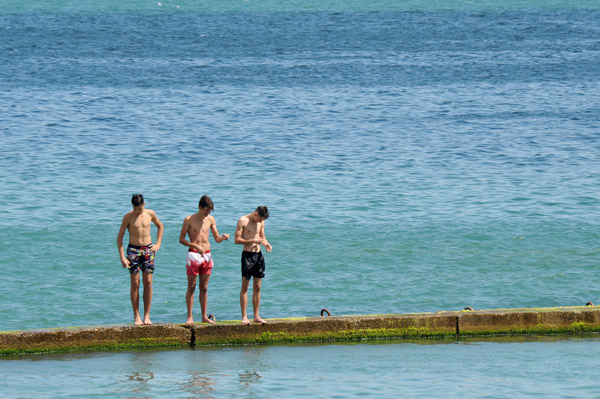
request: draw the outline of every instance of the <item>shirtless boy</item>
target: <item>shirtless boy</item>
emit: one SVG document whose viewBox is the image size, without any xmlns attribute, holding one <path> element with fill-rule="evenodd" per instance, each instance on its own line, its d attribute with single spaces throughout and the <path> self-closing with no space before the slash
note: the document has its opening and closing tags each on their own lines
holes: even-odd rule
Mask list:
<svg viewBox="0 0 600 399">
<path fill-rule="evenodd" d="M 255 322 L 264 324 L 267 322 L 261 318 L 259 313 L 261 282 L 265 275 L 265 265 L 264 258 L 261 252 L 261 244 L 264 246 L 267 252 L 272 252 L 272 247 L 265 237 L 265 221 L 269 216 L 268 208 L 265 206 L 258 206 L 254 212 L 240 218 L 237 225 L 235 235 L 235 244 L 243 244 L 243 250 L 241 259 L 242 279 L 240 297 L 240 301 L 242 316 L 242 324 L 248 325 L 250 323 L 247 316 L 247 294 L 251 278 L 253 278 L 253 294 L 252 299 Z"/>
<path fill-rule="evenodd" d="M 228 234 L 219 235 L 214 217 L 209 215 L 214 209 L 212 200 L 204 194 L 199 201 L 199 211 L 192 215 L 187 216 L 184 220 L 180 235 L 179 242 L 183 245 L 189 247 L 186 264 L 188 281 L 186 297 L 187 312 L 188 312 L 186 324 L 190 325 L 194 325 L 193 315 L 194 293 L 198 276 L 200 280 L 200 290 L 199 297 L 202 313 L 202 322 L 211 323 L 215 322 L 207 317 L 207 292 L 208 284 L 213 266 L 213 259 L 210 251 L 209 230 L 212 234 L 215 242 L 219 243 L 230 238 Z M 189 241 L 185 238 L 189 235 Z"/>
<path fill-rule="evenodd" d="M 154 211 L 145 208 L 143 194 L 133 194 L 131 201 L 134 210 L 124 215 L 117 239 L 117 244 L 122 267 L 129 269 L 131 282 L 130 287 L 130 293 L 135 325 L 152 324 L 149 316 L 152 299 L 152 278 L 155 267 L 154 262 L 156 252 L 160 249 L 163 233 L 163 226 Z M 142 322 L 139 311 L 139 299 L 140 271 L 142 271 L 144 291 L 143 295 L 144 309 L 144 317 Z M 157 227 L 157 237 L 156 244 L 152 244 L 151 233 L 151 221 Z M 123 245 L 123 239 L 126 229 L 129 233 L 129 244 L 127 248 L 127 256 L 125 256 Z"/>
</svg>

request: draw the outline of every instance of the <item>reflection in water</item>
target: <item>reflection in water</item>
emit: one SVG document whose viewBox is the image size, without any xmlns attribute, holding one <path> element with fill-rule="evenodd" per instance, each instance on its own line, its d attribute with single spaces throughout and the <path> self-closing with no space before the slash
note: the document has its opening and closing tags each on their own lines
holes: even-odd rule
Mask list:
<svg viewBox="0 0 600 399">
<path fill-rule="evenodd" d="M 154 369 L 154 360 L 157 355 L 156 353 L 140 352 L 132 352 L 129 357 L 129 369 L 131 373 L 126 375 L 128 382 L 133 383 L 131 389 L 131 393 L 136 394 L 142 394 L 150 392 L 153 388 L 149 382 L 155 378 Z"/>
<path fill-rule="evenodd" d="M 400 396 L 413 397 L 488 397 L 495 391 L 497 397 L 597 397 L 597 354 L 600 349 L 600 339 L 594 338 L 560 337 L 537 338 L 531 341 L 480 340 L 448 344 L 451 340 L 441 341 L 441 345 L 406 343 L 353 344 L 339 345 L 332 344 L 251 348 L 221 348 L 190 351 L 181 350 L 149 351 L 137 353 L 89 354 L 72 359 L 67 356 L 37 357 L 34 362 L 25 358 L 0 360 L 0 397 L 73 397 L 87 399 L 103 397 L 134 398 L 171 398 L 204 399 L 238 398 L 259 399 L 286 397 L 357 397 L 361 396 L 394 397 Z"/>
<path fill-rule="evenodd" d="M 248 371 L 239 374 L 239 380 L 241 392 L 248 398 L 254 398 L 256 394 L 254 390 L 256 383 L 260 382 L 261 375 L 254 371 Z"/>
<path fill-rule="evenodd" d="M 217 382 L 218 381 L 204 373 L 199 372 L 191 373 L 191 378 L 190 382 L 182 386 L 184 390 L 195 396 L 192 397 L 200 397 L 213 399 L 216 396 L 213 396 Z"/>
<path fill-rule="evenodd" d="M 152 379 L 154 378 L 154 373 L 150 372 L 146 373 L 139 373 L 139 372 L 132 375 L 127 376 L 130 381 L 141 382 L 147 382 Z"/>
<path fill-rule="evenodd" d="M 240 390 L 246 397 L 251 398 L 255 397 L 256 393 L 254 389 L 261 381 L 262 377 L 257 370 L 264 372 L 269 368 L 268 362 L 265 359 L 265 347 L 249 347 L 242 349 L 241 354 L 242 364 L 246 364 L 245 371 L 238 374 Z M 247 369 L 248 365 L 252 365 L 252 369 Z"/>
<path fill-rule="evenodd" d="M 262 378 L 260 374 L 259 374 L 255 371 L 250 371 L 243 373 L 239 374 L 240 383 L 246 387 L 250 387 L 253 383 L 260 382 L 258 381 Z"/>
</svg>

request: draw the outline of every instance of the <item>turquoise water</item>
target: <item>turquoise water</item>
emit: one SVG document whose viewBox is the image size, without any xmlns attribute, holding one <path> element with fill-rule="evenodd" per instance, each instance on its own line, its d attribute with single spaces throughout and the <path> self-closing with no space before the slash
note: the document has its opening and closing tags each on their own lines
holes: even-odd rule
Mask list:
<svg viewBox="0 0 600 399">
<path fill-rule="evenodd" d="M 285 1 L 277 0 L 260 0 L 256 1 L 246 0 L 166 0 L 162 1 L 152 0 L 106 0 L 101 2 L 86 0 L 77 1 L 73 0 L 59 0 L 55 1 L 39 0 L 29 0 L 9 3 L 5 2 L 0 4 L 0 11 L 5 13 L 22 12 L 44 13 L 83 12 L 163 12 L 167 11 L 186 12 L 214 12 L 218 13 L 239 12 L 289 12 L 293 13 L 304 12 L 366 12 L 375 11 L 379 12 L 402 11 L 453 11 L 457 10 L 469 12 L 486 10 L 499 11 L 522 11 L 559 10 L 563 9 L 572 10 L 598 10 L 599 6 L 595 0 L 579 0 L 575 2 L 566 2 L 562 0 L 533 0 L 529 1 L 515 0 L 494 1 L 490 0 L 433 0 L 425 2 L 414 0 L 406 0 L 393 2 L 386 0 L 374 0 L 370 1 L 358 0 L 331 0 L 326 2 L 294 0 Z"/>
<path fill-rule="evenodd" d="M 538 342 L 484 342 L 436 344 L 395 343 L 303 346 L 225 348 L 169 351 L 80 354 L 64 354 L 5 359 L 0 362 L 0 382 L 12 398 L 71 398 L 90 397 L 143 398 L 162 397 L 185 398 L 254 398 L 299 397 L 334 398 L 360 397 L 537 398 L 557 397 L 568 398 L 598 398 L 597 369 L 598 340 L 578 339 L 551 341 L 546 339 Z"/>
<path fill-rule="evenodd" d="M 0 330 L 130 323 L 129 278 L 117 259 L 116 238 L 122 215 L 130 209 L 130 194 L 140 192 L 165 225 L 163 245 L 157 256 L 152 314 L 153 322 L 185 322 L 185 248 L 177 243 L 183 217 L 196 211 L 199 197 L 208 193 L 215 203 L 215 216 L 220 232 L 233 234 L 238 217 L 266 204 L 272 212 L 265 231 L 275 250 L 268 254 L 261 306 L 262 317 L 316 316 L 324 306 L 335 315 L 418 312 L 445 310 L 583 305 L 588 301 L 600 302 L 598 273 L 600 136 L 600 11 L 597 2 L 533 1 L 462 2 L 272 2 L 235 1 L 21 2 L 0 5 L 0 188 Z M 222 321 L 239 319 L 240 247 L 227 242 L 213 245 L 215 267 L 209 289 L 209 311 Z M 555 343 L 542 343 L 539 351 L 554 350 Z M 374 376 L 383 370 L 374 363 L 369 368 Z"/>
</svg>

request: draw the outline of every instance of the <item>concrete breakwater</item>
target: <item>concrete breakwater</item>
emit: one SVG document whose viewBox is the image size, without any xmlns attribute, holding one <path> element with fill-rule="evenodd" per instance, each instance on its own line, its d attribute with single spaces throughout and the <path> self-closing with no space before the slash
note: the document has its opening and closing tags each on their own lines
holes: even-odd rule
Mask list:
<svg viewBox="0 0 600 399">
<path fill-rule="evenodd" d="M 242 325 L 239 321 L 223 321 L 212 325 L 198 324 L 191 326 L 180 324 L 158 323 L 147 326 L 119 325 L 0 332 L 0 355 L 49 352 L 75 350 L 105 350 L 162 347 L 187 347 L 201 345 L 224 345 L 269 344 L 291 342 L 322 342 L 398 338 L 421 339 L 457 339 L 467 337 L 574 334 L 600 332 L 600 306 L 480 310 L 446 311 L 431 313 L 320 317 L 269 319 L 267 324 Z"/>
</svg>

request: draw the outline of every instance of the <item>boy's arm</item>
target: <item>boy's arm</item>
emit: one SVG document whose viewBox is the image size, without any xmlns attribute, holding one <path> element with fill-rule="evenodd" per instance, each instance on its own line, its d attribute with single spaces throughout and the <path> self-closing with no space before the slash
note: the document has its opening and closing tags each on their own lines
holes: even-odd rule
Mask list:
<svg viewBox="0 0 600 399">
<path fill-rule="evenodd" d="M 151 219 L 157 228 L 157 239 L 156 243 L 151 246 L 153 248 L 149 248 L 154 252 L 157 252 L 160 248 L 161 246 L 164 229 L 163 225 L 157 216 L 155 212 L 152 212 L 151 215 L 152 219 Z"/>
<path fill-rule="evenodd" d="M 246 239 L 242 238 L 243 229 L 247 224 L 247 222 L 244 217 L 243 217 L 239 219 L 236 229 L 234 240 L 235 244 L 240 244 L 244 245 L 249 244 L 259 244 L 260 242 L 259 240 L 255 239 Z"/>
<path fill-rule="evenodd" d="M 205 253 L 204 252 L 202 248 L 198 245 L 190 242 L 186 240 L 186 236 L 189 229 L 190 223 L 190 216 L 189 216 L 184 219 L 184 220 L 180 234 L 179 240 L 180 244 L 196 250 L 201 254 Z"/>
<path fill-rule="evenodd" d="M 130 268 L 129 260 L 125 257 L 123 245 L 123 240 L 125 232 L 127 228 L 128 223 L 127 220 L 127 216 L 126 214 L 123 218 L 122 222 L 117 238 L 117 245 L 121 263 L 123 268 Z"/>
<path fill-rule="evenodd" d="M 266 252 L 270 252 L 272 251 L 272 247 L 267 240 L 265 234 L 265 224 L 266 223 L 262 222 L 259 234 L 262 240 L 262 243 L 265 248 L 268 251 Z"/>
<path fill-rule="evenodd" d="M 223 234 L 223 236 L 219 235 L 218 231 L 214 217 L 212 219 L 211 230 L 213 237 L 215 240 L 215 242 L 219 243 L 225 240 L 229 240 L 229 234 Z"/>
</svg>

